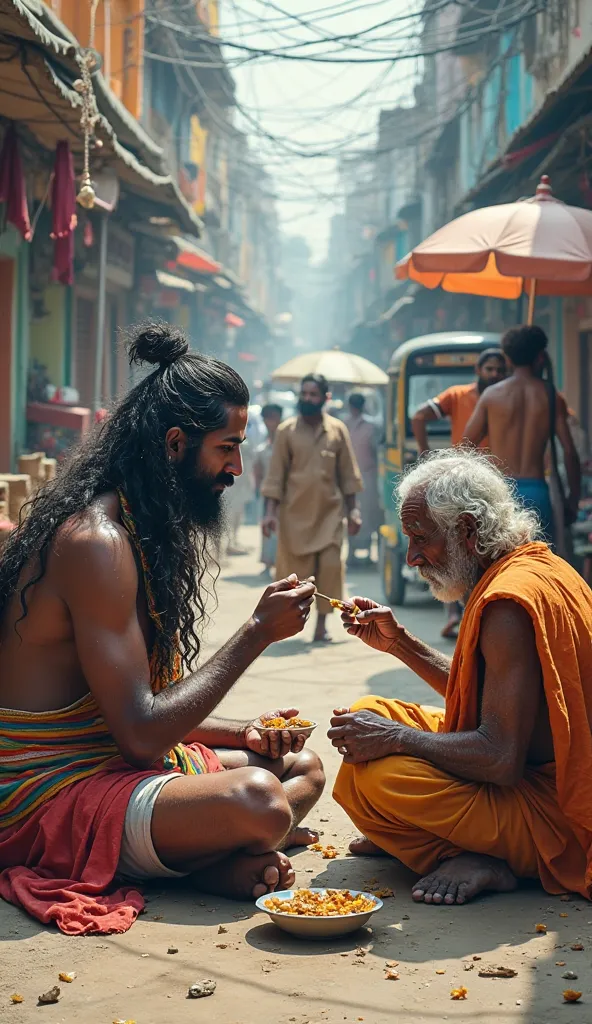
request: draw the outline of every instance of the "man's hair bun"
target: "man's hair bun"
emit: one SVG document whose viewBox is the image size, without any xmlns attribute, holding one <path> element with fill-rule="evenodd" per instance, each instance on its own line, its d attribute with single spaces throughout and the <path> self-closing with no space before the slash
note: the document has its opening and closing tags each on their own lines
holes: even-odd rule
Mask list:
<svg viewBox="0 0 592 1024">
<path fill-rule="evenodd" d="M 188 353 L 189 349 L 189 343 L 183 331 L 178 328 L 163 321 L 152 321 L 142 323 L 130 329 L 128 349 L 130 364 L 139 364 L 146 363 L 159 366 L 163 368 L 170 365 Z"/>
</svg>

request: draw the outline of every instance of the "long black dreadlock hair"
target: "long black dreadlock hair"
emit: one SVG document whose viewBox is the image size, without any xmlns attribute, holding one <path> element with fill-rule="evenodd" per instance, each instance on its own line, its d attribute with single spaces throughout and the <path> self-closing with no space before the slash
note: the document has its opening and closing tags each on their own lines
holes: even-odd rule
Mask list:
<svg viewBox="0 0 592 1024">
<path fill-rule="evenodd" d="M 51 543 L 58 529 L 69 518 L 85 510 L 99 495 L 121 487 L 129 503 L 148 565 L 149 581 L 163 628 L 159 641 L 161 668 L 170 663 L 179 631 L 183 668 L 192 669 L 201 647 L 196 625 L 205 618 L 205 599 L 201 586 L 211 564 L 204 530 L 194 525 L 180 476 L 166 456 L 165 435 L 173 425 L 182 428 L 197 449 L 206 433 L 222 428 L 227 420 L 229 406 L 248 407 L 249 393 L 244 380 L 229 366 L 213 358 L 190 352 L 188 342 L 182 331 L 160 322 L 141 324 L 130 331 L 129 364 L 152 364 L 158 367 L 128 392 L 100 427 L 74 449 L 55 480 L 44 487 L 31 503 L 26 517 L 12 533 L 0 560 L 0 621 L 17 589 L 22 571 L 30 562 L 36 569 L 19 594 L 23 619 L 27 613 L 27 590 L 44 576 Z"/>
</svg>

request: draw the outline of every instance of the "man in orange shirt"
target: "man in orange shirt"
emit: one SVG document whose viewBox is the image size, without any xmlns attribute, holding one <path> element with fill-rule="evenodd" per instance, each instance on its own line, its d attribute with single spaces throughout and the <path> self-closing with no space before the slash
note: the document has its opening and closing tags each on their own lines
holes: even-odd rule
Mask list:
<svg viewBox="0 0 592 1024">
<path fill-rule="evenodd" d="M 465 433 L 465 428 L 475 409 L 480 396 L 486 388 L 503 380 L 507 375 L 506 361 L 500 349 L 489 349 L 481 353 L 476 364 L 476 382 L 469 384 L 452 386 L 418 408 L 411 421 L 413 433 L 421 453 L 429 450 L 427 427 L 428 422 L 447 417 L 451 419 L 451 444 L 455 445 L 461 442 Z M 487 447 L 486 437 L 481 443 L 481 447 Z"/>
<path fill-rule="evenodd" d="M 464 436 L 466 425 L 471 418 L 481 395 L 486 388 L 503 380 L 507 374 L 506 362 L 502 350 L 490 348 L 481 353 L 476 364 L 476 381 L 470 384 L 452 386 L 418 408 L 411 421 L 412 429 L 421 454 L 429 450 L 427 427 L 428 422 L 447 417 L 451 419 L 451 445 L 460 444 Z M 447 621 L 441 632 L 442 637 L 454 639 L 461 616 L 461 608 L 457 601 L 446 605 Z M 487 447 L 488 440 L 485 436 L 479 447 Z"/>
</svg>

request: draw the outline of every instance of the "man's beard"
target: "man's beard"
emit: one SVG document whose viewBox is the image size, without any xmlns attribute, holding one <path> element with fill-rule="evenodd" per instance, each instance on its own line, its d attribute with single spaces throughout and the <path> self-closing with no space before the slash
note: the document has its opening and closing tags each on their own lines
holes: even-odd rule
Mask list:
<svg viewBox="0 0 592 1024">
<path fill-rule="evenodd" d="M 450 603 L 461 600 L 465 594 L 471 591 L 477 583 L 479 575 L 479 565 L 477 561 L 461 544 L 455 537 L 450 537 L 447 542 L 446 557 L 446 568 L 423 567 L 419 569 L 420 574 L 428 583 L 432 596 L 442 603 Z"/>
<path fill-rule="evenodd" d="M 191 524 L 216 541 L 220 539 L 225 529 L 225 511 L 223 505 L 224 490 L 215 490 L 216 485 L 234 486 L 234 475 L 223 472 L 215 476 L 196 469 L 186 457 L 178 466 L 178 470 L 185 499 L 185 513 Z"/>
</svg>

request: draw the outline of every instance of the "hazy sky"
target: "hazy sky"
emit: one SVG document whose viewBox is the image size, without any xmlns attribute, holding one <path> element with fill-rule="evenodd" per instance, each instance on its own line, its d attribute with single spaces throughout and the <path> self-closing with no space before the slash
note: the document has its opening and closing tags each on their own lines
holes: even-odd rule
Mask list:
<svg viewBox="0 0 592 1024">
<path fill-rule="evenodd" d="M 280 199 L 278 209 L 285 232 L 305 235 L 316 260 L 322 259 L 326 250 L 330 217 L 340 209 L 335 157 L 308 158 L 290 153 L 291 149 L 326 152 L 337 147 L 350 154 L 373 145 L 379 110 L 410 99 L 417 74 L 417 60 L 371 64 L 317 64 L 266 58 L 233 68 L 240 103 L 257 124 L 239 117 L 241 128 L 248 129 L 253 145 L 272 175 Z M 399 19 L 423 6 L 416 0 L 359 0 L 355 10 L 353 0 L 274 0 L 275 5 L 291 15 L 313 23 L 319 34 L 333 36 L 359 32 L 391 19 Z M 266 0 L 222 0 L 221 38 L 257 48 L 275 48 L 313 39 L 315 34 L 274 9 Z M 411 40 L 406 44 L 402 38 L 416 33 L 419 21 L 403 19 L 376 30 L 371 36 L 382 41 L 365 44 L 389 53 L 416 48 Z M 323 50 L 341 47 L 336 55 L 351 61 L 366 55 L 349 42 L 323 44 Z M 242 58 L 242 54 L 227 47 L 226 57 Z M 280 141 L 270 141 L 263 133 L 273 136 Z"/>
</svg>

